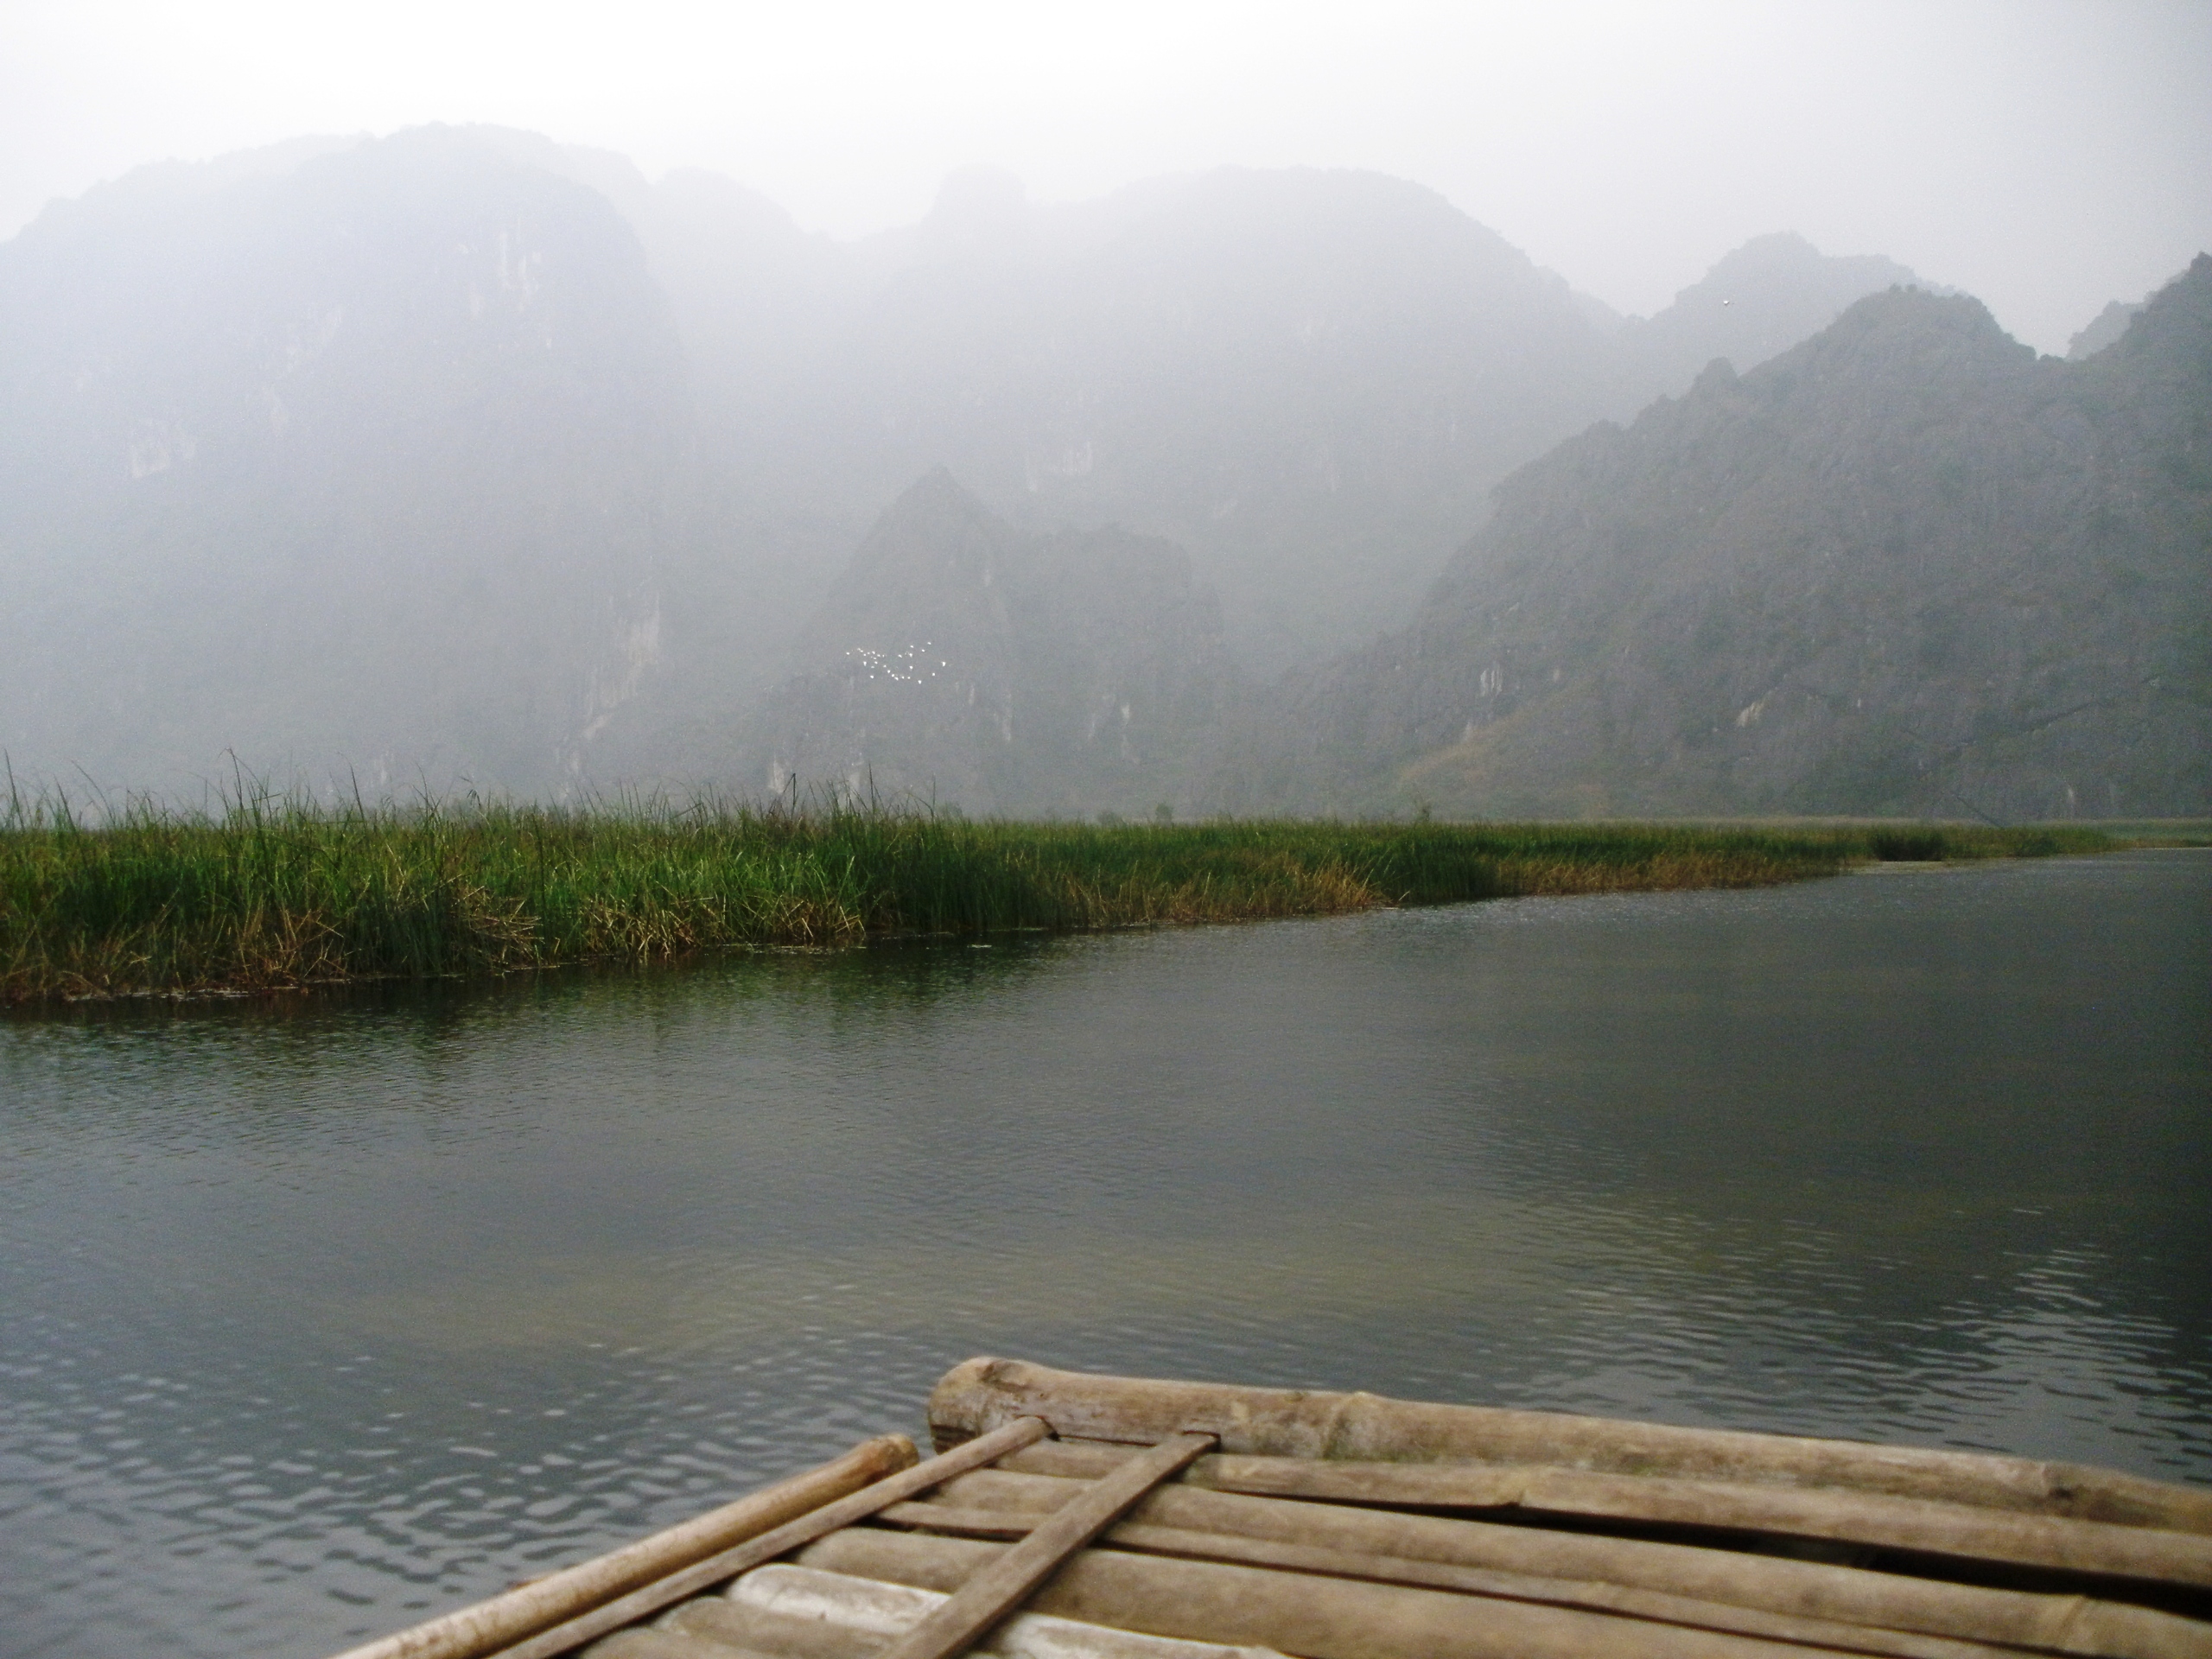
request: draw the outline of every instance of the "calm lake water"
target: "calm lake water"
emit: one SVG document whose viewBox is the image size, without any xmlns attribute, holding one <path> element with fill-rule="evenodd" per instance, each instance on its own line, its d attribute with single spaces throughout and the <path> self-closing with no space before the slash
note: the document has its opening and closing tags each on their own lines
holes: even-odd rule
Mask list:
<svg viewBox="0 0 2212 1659">
<path fill-rule="evenodd" d="M 110 1008 L 0 1020 L 0 1644 L 10 1655 L 321 1654 L 674 1520 L 887 1427 L 914 1431 L 931 1380 L 978 1351 L 1099 1370 L 1326 1386 L 2060 1456 L 2212 1482 L 2212 854 L 2177 852 L 1853 877 L 1776 891 L 1510 902 L 1319 921 L 1043 942 L 751 958 L 700 971 L 245 1006 Z"/>
</svg>

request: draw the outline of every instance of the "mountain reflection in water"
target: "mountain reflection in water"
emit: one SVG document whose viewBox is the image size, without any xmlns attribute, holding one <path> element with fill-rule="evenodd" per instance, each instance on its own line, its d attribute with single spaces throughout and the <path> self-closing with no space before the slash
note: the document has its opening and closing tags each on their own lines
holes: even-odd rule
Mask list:
<svg viewBox="0 0 2212 1659">
<path fill-rule="evenodd" d="M 1086 1369 L 1310 1385 L 2037 1453 L 2212 1481 L 2212 855 L 2181 852 L 1860 876 L 1774 891 L 1526 901 L 1191 931 L 743 959 L 688 973 L 559 977 L 466 993 L 377 990 L 291 1003 L 89 1007 L 1 1023 L 0 1627 L 9 1652 L 315 1653 L 573 1559 L 918 1417 L 929 1382 L 957 1359 L 987 1351 Z"/>
</svg>

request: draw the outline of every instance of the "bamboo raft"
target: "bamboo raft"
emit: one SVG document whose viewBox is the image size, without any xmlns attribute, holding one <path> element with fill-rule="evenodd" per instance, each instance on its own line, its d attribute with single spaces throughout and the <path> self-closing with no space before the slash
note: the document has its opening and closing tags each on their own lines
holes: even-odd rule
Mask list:
<svg viewBox="0 0 2212 1659">
<path fill-rule="evenodd" d="M 482 1603 L 352 1649 L 340 1659 L 940 1659 L 970 1652 L 1022 1659 L 1801 1659 L 1827 1653 L 1945 1659 L 2032 1653 L 2127 1659 L 2212 1659 L 2212 1492 L 2094 1468 L 2028 1459 L 1332 1394 L 1076 1375 L 1019 1362 L 976 1358 L 948 1373 L 929 1401 L 934 1458 L 892 1434 L 691 1522 Z"/>
</svg>

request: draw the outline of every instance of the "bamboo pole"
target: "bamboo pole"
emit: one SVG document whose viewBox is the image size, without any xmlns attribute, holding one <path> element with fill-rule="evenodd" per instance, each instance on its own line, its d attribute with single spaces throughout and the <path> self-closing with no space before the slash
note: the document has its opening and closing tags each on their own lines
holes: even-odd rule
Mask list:
<svg viewBox="0 0 2212 1659">
<path fill-rule="evenodd" d="M 1281 1568 L 1296 1572 L 1453 1590 L 1465 1593 L 1617 1613 L 1693 1628 L 1770 1637 L 1886 1659 L 1981 1659 L 2009 1650 L 1986 1643 L 1783 1614 L 1596 1581 L 1551 1579 L 1516 1573 L 1225 1534 L 1162 1527 L 1125 1519 L 1103 1535 L 1102 1543 L 1138 1552 Z M 1017 1540 L 1038 1524 L 1034 1515 L 931 1502 L 895 1504 L 880 1514 L 883 1521 L 960 1536 Z"/>
<path fill-rule="evenodd" d="M 728 1605 L 780 1614 L 791 1624 L 830 1625 L 882 1638 L 906 1634 L 949 1599 L 944 1592 L 779 1562 L 753 1571 L 730 1587 Z M 1014 1613 L 989 1635 L 989 1651 L 1001 1659 L 1283 1659 L 1271 1651 L 1154 1636 L 1036 1613 Z"/>
<path fill-rule="evenodd" d="M 1598 1581 L 1785 1614 L 2113 1659 L 2212 1659 L 2212 1624 L 2165 1612 L 2089 1597 L 1993 1588 L 1700 1546 L 1222 1492 L 1179 1484 L 1156 1491 L 1130 1512 L 1131 1522 L 1382 1555 L 1448 1562 L 1558 1580 Z M 1062 1502 L 1071 1480 L 1023 1470 L 1110 1466 L 1125 1451 L 1056 1441 L 1040 1443 L 943 1486 L 938 1504 L 1002 1512 L 1015 1526 Z"/>
<path fill-rule="evenodd" d="M 1184 1427 L 1215 1432 L 1225 1453 L 1380 1461 L 1463 1460 L 1548 1465 L 1591 1471 L 1828 1487 L 2212 1535 L 2212 1493 L 2092 1467 L 2016 1458 L 1652 1424 L 1506 1408 L 1401 1402 L 1369 1395 L 1238 1387 L 1084 1375 L 1009 1360 L 972 1358 L 947 1373 L 931 1394 L 929 1419 L 938 1446 L 950 1446 L 1019 1414 L 1046 1415 L 1062 1436 L 1149 1443 Z"/>
<path fill-rule="evenodd" d="M 1211 1434 L 1180 1433 L 1075 1493 L 1020 1541 L 995 1557 L 888 1649 L 881 1659 L 956 1659 L 1007 1618 L 1072 1554 L 1080 1550 L 1144 1495 L 1178 1473 L 1217 1443 Z"/>
<path fill-rule="evenodd" d="M 588 1659 L 783 1659 L 782 1656 L 764 1654 L 755 1649 L 739 1649 L 696 1636 L 652 1628 L 635 1628 L 621 1630 L 594 1645 Z M 848 1659 L 868 1659 L 866 1654 L 856 1650 Z"/>
<path fill-rule="evenodd" d="M 1824 1650 L 1803 1644 L 1668 1625 L 1635 1618 L 1467 1596 L 1458 1592 L 1107 1549 L 1088 1549 L 1070 1559 L 1035 1594 L 1033 1611 L 1121 1628 L 1228 1644 L 1269 1647 L 1307 1659 L 1806 1659 Z M 800 1564 L 953 1592 L 1015 1547 L 903 1533 L 883 1528 L 855 1528 L 830 1535 L 801 1553 Z"/>
<path fill-rule="evenodd" d="M 499 1649 L 498 1659 L 552 1659 L 604 1634 L 644 1618 L 690 1596 L 926 1490 L 935 1484 L 1044 1437 L 1050 1430 L 1040 1419 L 1019 1419 L 955 1450 L 905 1469 L 714 1554 L 536 1633 L 513 1646 Z"/>
<path fill-rule="evenodd" d="M 1453 1509 L 1516 1510 L 1600 1518 L 1780 1534 L 2164 1584 L 2212 1587 L 2212 1537 L 2050 1516 L 1994 1511 L 1957 1503 L 1839 1491 L 1807 1491 L 1742 1484 L 1591 1473 L 1552 1468 L 1459 1465 L 1324 1462 L 1287 1458 L 1228 1457 L 1205 1459 L 1190 1476 L 1191 1484 L 1263 1496 Z"/>
<path fill-rule="evenodd" d="M 337 1659 L 475 1659 L 573 1616 L 577 1612 L 767 1530 L 917 1462 L 916 1448 L 904 1434 L 872 1438 L 833 1460 L 676 1527 L 476 1604 L 346 1650 Z"/>
<path fill-rule="evenodd" d="M 1814 1649 L 1897 1659 L 1989 1659 L 2007 1650 L 1988 1643 L 1772 1612 L 1605 1583 L 1554 1580 L 1474 1567 L 1125 1522 L 1109 1534 L 1115 1546 L 1148 1553 L 1456 1591 L 1466 1594 L 1621 1615 L 1665 1624 L 1795 1643 Z"/>
<path fill-rule="evenodd" d="M 875 1659 L 883 1643 L 883 1637 L 815 1620 L 799 1618 L 732 1602 L 720 1595 L 709 1594 L 683 1603 L 656 1623 L 655 1628 L 696 1637 L 729 1648 L 778 1656 L 779 1659 Z M 581 1659 L 621 1659 L 612 1649 L 632 1633 L 626 1629 L 585 1649 Z"/>
</svg>

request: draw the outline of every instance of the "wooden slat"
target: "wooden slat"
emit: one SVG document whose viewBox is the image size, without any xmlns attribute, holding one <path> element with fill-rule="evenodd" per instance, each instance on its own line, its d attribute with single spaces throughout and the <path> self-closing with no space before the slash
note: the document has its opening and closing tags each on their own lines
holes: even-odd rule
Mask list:
<svg viewBox="0 0 2212 1659">
<path fill-rule="evenodd" d="M 1539 1578 L 1594 1581 L 1794 1615 L 2107 1659 L 2212 1659 L 2212 1623 L 2107 1599 L 1965 1584 L 1685 1542 L 1660 1541 L 1390 1509 L 1225 1493 L 1179 1482 L 1156 1490 L 1130 1512 L 1128 1522 L 1524 1573 Z M 1029 1523 L 1064 1502 L 1077 1481 L 1117 1465 L 1128 1448 L 1101 1449 L 1081 1442 L 1043 1441 L 947 1484 L 927 1507 L 999 1511 Z"/>
<path fill-rule="evenodd" d="M 1083 1490 L 949 1597 L 948 1600 L 886 1649 L 880 1659 L 954 1659 L 1013 1613 L 1059 1567 L 1154 1488 L 1181 1471 L 1217 1442 L 1211 1434 L 1179 1433 Z"/>
<path fill-rule="evenodd" d="M 1041 1442 L 1001 1459 L 994 1467 L 1026 1473 L 1065 1478 L 1092 1479 L 1104 1473 L 1142 1448 L 1120 1444 L 1064 1437 Z"/>
<path fill-rule="evenodd" d="M 2212 1588 L 2212 1537 L 1860 1492 L 1593 1473 L 1543 1466 L 1518 1467 L 1458 1463 L 1415 1464 L 1326 1462 L 1297 1459 L 1220 1457 L 1207 1459 L 1192 1471 L 1189 1484 L 1228 1491 L 1305 1499 L 1474 1510 L 1516 1509 L 1589 1517 L 1772 1533 L 2167 1584 Z"/>
<path fill-rule="evenodd" d="M 1155 1554 L 1442 1589 L 1544 1605 L 1615 1613 L 1685 1627 L 1777 1638 L 1838 1652 L 1878 1656 L 1891 1659 L 1981 1659 L 2017 1650 L 2006 1647 L 1764 1611 L 1608 1583 L 1545 1578 L 1523 1573 L 1122 1521 L 1101 1536 L 1103 1545 Z M 935 1503 L 907 1503 L 883 1510 L 880 1520 L 964 1536 L 1005 1539 L 1023 1537 L 1041 1521 L 1038 1515 Z"/>
<path fill-rule="evenodd" d="M 599 1637 L 645 1618 L 715 1585 L 873 1515 L 890 1504 L 909 1499 L 938 1484 L 1044 1437 L 1050 1430 L 1041 1420 L 1024 1417 L 957 1449 L 918 1464 L 736 1546 L 543 1630 L 515 1645 L 498 1649 L 497 1659 L 552 1659 Z"/>
<path fill-rule="evenodd" d="M 683 1621 L 687 1630 L 715 1639 L 785 1654 L 788 1659 L 874 1659 L 883 1642 L 907 1631 L 947 1599 L 943 1592 L 821 1571 L 792 1563 L 774 1563 L 744 1574 L 727 1595 L 685 1605 L 701 1610 Z M 1010 1616 L 988 1637 L 993 1653 L 1005 1659 L 1286 1659 L 1272 1650 L 1166 1637 L 1023 1610 Z M 823 1639 L 831 1630 L 850 1634 L 851 1643 Z"/>
<path fill-rule="evenodd" d="M 879 1513 L 878 1519 L 887 1523 L 961 1536 L 1010 1541 L 1027 1536 L 1047 1517 L 1051 1511 L 988 1508 L 933 1501 L 897 1503 Z"/>
<path fill-rule="evenodd" d="M 916 1463 L 916 1449 L 905 1435 L 873 1438 L 834 1460 L 673 1528 L 480 1602 L 347 1650 L 338 1659 L 476 1659 L 586 1609 L 782 1523 Z"/>
<path fill-rule="evenodd" d="M 1372 1555 L 1314 1546 L 1199 1533 L 1126 1522 L 1109 1534 L 1108 1541 L 1117 1547 L 1157 1554 L 1446 1590 L 1538 1605 L 1614 1614 L 1669 1625 L 1797 1643 L 1816 1650 L 1885 1656 L 1889 1659 L 1984 1659 L 2016 1650 L 1986 1643 L 1771 1612 L 1605 1583 L 1543 1579 L 1489 1569 Z"/>
<path fill-rule="evenodd" d="M 1807 1659 L 1817 1650 L 1796 1643 L 1590 1611 L 1427 1588 L 1093 1547 L 1077 1552 L 1038 1589 L 1031 1610 L 1120 1628 L 1223 1643 L 1268 1647 L 1306 1659 Z M 886 1527 L 861 1527 L 830 1535 L 801 1554 L 800 1564 L 953 1592 L 978 1577 L 999 1557 L 1021 1547 L 909 1533 Z"/>
<path fill-rule="evenodd" d="M 2012 1457 L 1673 1426 L 1507 1408 L 1405 1402 L 1365 1394 L 1218 1385 L 1072 1373 L 1015 1360 L 974 1358 L 948 1372 L 931 1394 L 928 1417 L 940 1448 L 1022 1414 L 1046 1416 L 1060 1435 L 1149 1444 L 1168 1432 L 1198 1428 L 1218 1433 L 1224 1452 L 1337 1459 L 1459 1460 L 1548 1465 L 1595 1471 L 1842 1489 L 2212 1535 L 2212 1491 L 2094 1467 Z"/>
</svg>

